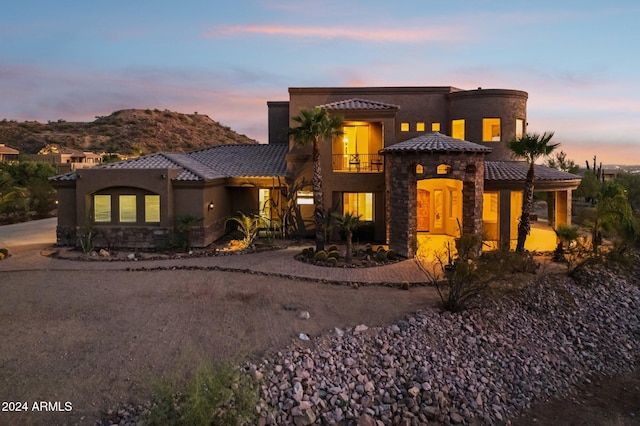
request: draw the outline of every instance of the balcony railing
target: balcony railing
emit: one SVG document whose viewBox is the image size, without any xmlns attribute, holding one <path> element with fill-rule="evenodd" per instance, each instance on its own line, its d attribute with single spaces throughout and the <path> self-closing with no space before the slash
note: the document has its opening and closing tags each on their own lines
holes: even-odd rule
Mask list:
<svg viewBox="0 0 640 426">
<path fill-rule="evenodd" d="M 332 168 L 334 172 L 368 173 L 379 173 L 384 172 L 384 160 L 382 155 L 378 154 L 334 154 L 332 158 Z"/>
</svg>

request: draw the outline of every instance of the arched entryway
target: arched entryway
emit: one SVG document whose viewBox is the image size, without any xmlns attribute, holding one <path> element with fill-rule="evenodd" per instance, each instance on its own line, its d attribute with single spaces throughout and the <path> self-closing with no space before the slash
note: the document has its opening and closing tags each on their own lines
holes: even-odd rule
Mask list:
<svg viewBox="0 0 640 426">
<path fill-rule="evenodd" d="M 463 214 L 462 199 L 462 192 L 463 184 L 461 180 L 446 178 L 431 178 L 416 180 L 416 221 L 417 251 L 426 257 L 431 258 L 454 255 L 455 248 L 454 239 L 459 237 Z"/>
</svg>

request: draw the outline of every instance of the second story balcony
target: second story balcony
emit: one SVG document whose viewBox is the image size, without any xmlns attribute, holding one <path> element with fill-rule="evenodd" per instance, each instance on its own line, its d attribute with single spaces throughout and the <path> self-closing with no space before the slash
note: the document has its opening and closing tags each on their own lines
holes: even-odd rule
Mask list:
<svg viewBox="0 0 640 426">
<path fill-rule="evenodd" d="M 332 157 L 332 170 L 335 172 L 358 173 L 380 173 L 384 172 L 384 159 L 382 155 L 378 154 L 334 154 Z"/>
</svg>

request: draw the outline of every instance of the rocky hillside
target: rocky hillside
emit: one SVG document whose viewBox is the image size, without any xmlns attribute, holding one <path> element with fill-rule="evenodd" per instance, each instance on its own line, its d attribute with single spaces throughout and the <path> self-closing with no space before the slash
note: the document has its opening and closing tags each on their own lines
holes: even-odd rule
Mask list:
<svg viewBox="0 0 640 426">
<path fill-rule="evenodd" d="M 183 114 L 166 110 L 154 110 L 128 109 L 115 112 L 108 116 L 98 117 L 92 122 L 68 122 L 61 120 L 44 124 L 35 121 L 19 122 L 4 120 L 0 121 L 0 143 L 16 149 L 25 154 L 34 154 L 48 146 L 98 152 L 113 152 L 138 155 L 160 151 L 189 151 L 216 145 L 258 142 L 238 133 L 204 115 L 197 114 Z"/>
</svg>

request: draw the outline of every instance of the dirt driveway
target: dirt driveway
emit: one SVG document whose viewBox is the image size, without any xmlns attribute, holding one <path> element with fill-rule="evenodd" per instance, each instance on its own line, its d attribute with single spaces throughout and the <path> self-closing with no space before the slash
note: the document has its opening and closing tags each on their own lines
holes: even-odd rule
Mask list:
<svg viewBox="0 0 640 426">
<path fill-rule="evenodd" d="M 423 307 L 433 305 L 437 299 L 433 289 L 422 287 L 406 291 L 384 287 L 354 288 L 241 273 L 213 271 L 61 271 L 32 270 L 1 273 L 0 290 L 0 400 L 28 402 L 30 410 L 34 402 L 59 401 L 63 410 L 67 401 L 73 405 L 71 412 L 52 412 L 0 413 L 0 424 L 91 423 L 99 418 L 101 410 L 109 409 L 119 402 L 141 401 L 149 396 L 151 384 L 160 377 L 181 375 L 198 365 L 200 359 L 225 360 L 238 359 L 246 355 L 256 356 L 267 350 L 285 347 L 302 332 L 314 336 L 337 327 L 352 327 L 358 324 L 385 325 Z M 310 320 L 297 319 L 299 309 L 310 311 Z"/>
</svg>

